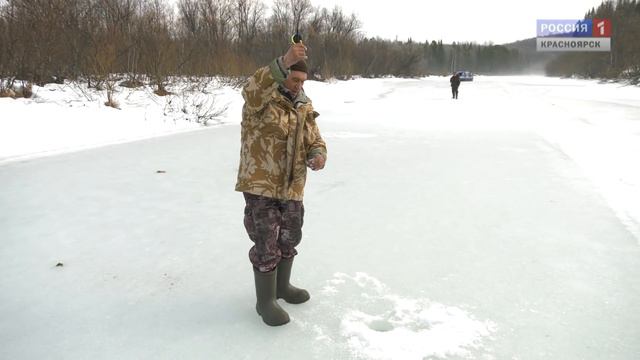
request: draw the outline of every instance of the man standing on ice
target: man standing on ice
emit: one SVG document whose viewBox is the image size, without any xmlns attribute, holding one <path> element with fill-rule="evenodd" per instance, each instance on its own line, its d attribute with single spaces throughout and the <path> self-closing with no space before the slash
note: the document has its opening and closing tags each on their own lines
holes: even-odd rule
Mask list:
<svg viewBox="0 0 640 360">
<path fill-rule="evenodd" d="M 452 98 L 457 100 L 458 96 L 458 89 L 460 85 L 461 82 L 460 77 L 458 73 L 454 73 L 450 80 L 452 92 Z"/>
<path fill-rule="evenodd" d="M 243 192 L 246 204 L 244 212 L 244 226 L 254 246 L 249 250 L 249 258 L 253 266 L 257 301 L 256 310 L 266 324 L 273 326 L 287 324 L 289 317 L 276 301 L 280 297 L 289 303 L 298 304 L 308 301 L 311 295 L 305 290 L 294 287 L 289 283 L 293 260 L 297 252 L 295 248 L 301 241 L 304 209 L 302 200 L 308 166 L 315 171 L 323 169 L 327 156 L 326 146 L 315 121 L 319 114 L 313 110 L 312 101 L 304 94 L 303 85 L 307 77 L 306 46 L 300 41 L 292 44 L 284 56 L 279 57 L 268 65 L 257 70 L 248 80 L 242 91 L 245 102 L 243 108 L 241 129 L 241 152 L 236 191 Z"/>
</svg>

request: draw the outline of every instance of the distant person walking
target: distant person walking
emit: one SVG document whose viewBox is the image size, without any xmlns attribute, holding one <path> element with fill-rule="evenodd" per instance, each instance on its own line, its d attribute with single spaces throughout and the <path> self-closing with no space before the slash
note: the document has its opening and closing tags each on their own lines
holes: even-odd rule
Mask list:
<svg viewBox="0 0 640 360">
<path fill-rule="evenodd" d="M 454 73 L 452 77 L 451 76 L 450 81 L 452 92 L 452 98 L 457 100 L 458 96 L 458 89 L 460 85 L 461 82 L 460 77 L 458 73 Z"/>
</svg>

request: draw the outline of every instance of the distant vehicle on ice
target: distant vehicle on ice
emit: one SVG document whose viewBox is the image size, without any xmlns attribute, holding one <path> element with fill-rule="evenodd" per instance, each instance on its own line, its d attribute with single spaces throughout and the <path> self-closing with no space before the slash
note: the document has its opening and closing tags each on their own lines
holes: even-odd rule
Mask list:
<svg viewBox="0 0 640 360">
<path fill-rule="evenodd" d="M 472 73 L 469 71 L 457 71 L 456 74 L 458 74 L 460 79 L 460 81 L 473 81 L 473 73 Z"/>
</svg>

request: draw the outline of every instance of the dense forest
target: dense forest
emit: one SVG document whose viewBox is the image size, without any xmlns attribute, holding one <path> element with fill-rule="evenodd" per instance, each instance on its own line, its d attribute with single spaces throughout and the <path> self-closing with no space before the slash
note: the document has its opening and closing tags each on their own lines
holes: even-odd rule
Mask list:
<svg viewBox="0 0 640 360">
<path fill-rule="evenodd" d="M 99 79 L 114 74 L 126 74 L 134 78 L 144 76 L 161 86 L 168 77 L 174 75 L 200 76 L 207 75 L 244 76 L 285 51 L 291 35 L 299 28 L 309 49 L 311 72 L 317 78 L 360 76 L 412 76 L 449 73 L 453 68 L 467 68 L 474 71 L 492 73 L 517 71 L 520 59 L 517 51 L 496 45 L 457 44 L 445 45 L 441 41 L 415 42 L 410 39 L 399 41 L 363 37 L 358 30 L 362 24 L 354 14 L 346 14 L 338 7 L 331 9 L 314 7 L 309 0 L 275 0 L 269 9 L 261 0 L 180 0 L 175 9 L 169 2 L 160 0 L 3 0 L 0 5 L 0 77 L 24 79 L 38 83 L 59 79 Z"/>
<path fill-rule="evenodd" d="M 515 74 L 525 72 L 532 59 L 517 47 L 490 44 L 460 43 L 446 44 L 436 40 L 421 42 L 364 37 L 359 31 L 361 23 L 355 14 L 346 14 L 338 7 L 331 9 L 313 6 L 310 0 L 275 0 L 268 5 L 260 0 L 179 0 L 175 6 L 167 0 L 0 0 L 0 80 L 0 87 L 8 87 L 16 78 L 39 84 L 66 79 L 87 81 L 91 84 L 100 84 L 113 77 L 124 78 L 131 84 L 150 82 L 161 92 L 170 76 L 213 76 L 240 77 L 245 76 L 285 51 L 291 35 L 299 29 L 309 50 L 311 75 L 317 79 L 350 77 L 356 75 L 368 77 L 393 76 L 419 76 L 433 74 L 447 74 L 454 70 L 463 69 L 486 74 Z M 613 23 L 613 52 L 609 53 L 563 54 L 548 64 L 547 71 L 554 75 L 577 75 L 597 77 L 615 77 L 638 72 L 640 57 L 640 4 L 633 0 L 607 1 L 585 16 L 611 18 Z"/>
</svg>

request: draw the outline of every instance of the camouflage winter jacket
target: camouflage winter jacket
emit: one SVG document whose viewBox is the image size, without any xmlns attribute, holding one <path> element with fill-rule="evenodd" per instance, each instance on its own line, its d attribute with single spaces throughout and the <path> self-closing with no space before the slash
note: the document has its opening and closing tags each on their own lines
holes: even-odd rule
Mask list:
<svg viewBox="0 0 640 360">
<path fill-rule="evenodd" d="M 315 121 L 319 114 L 313 110 L 311 100 L 301 91 L 292 101 L 280 91 L 287 74 L 280 59 L 276 59 L 268 66 L 258 69 L 245 85 L 242 92 L 245 102 L 242 115 L 241 148 L 240 161 L 236 191 L 247 192 L 257 195 L 286 200 L 302 200 L 307 172 L 306 162 L 318 153 L 326 158 L 326 147 Z"/>
</svg>

